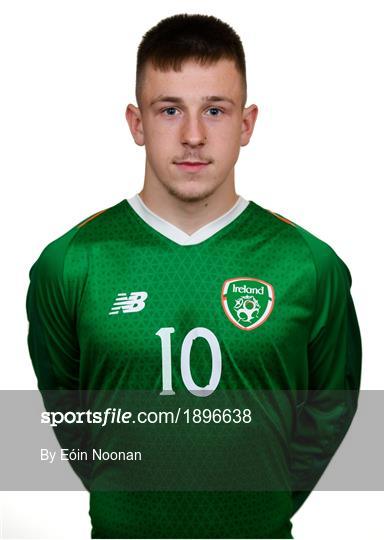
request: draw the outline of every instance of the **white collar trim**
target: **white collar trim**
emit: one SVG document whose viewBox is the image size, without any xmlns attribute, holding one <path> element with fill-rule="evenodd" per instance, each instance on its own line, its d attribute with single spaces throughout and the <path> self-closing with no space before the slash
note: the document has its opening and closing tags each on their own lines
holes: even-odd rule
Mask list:
<svg viewBox="0 0 384 540">
<path fill-rule="evenodd" d="M 200 228 L 190 235 L 166 220 L 156 214 L 145 205 L 138 193 L 127 200 L 134 211 L 151 227 L 169 239 L 180 245 L 190 245 L 197 244 L 212 236 L 239 216 L 245 209 L 248 205 L 249 201 L 245 199 L 240 195 L 234 205 L 224 214 Z"/>
</svg>

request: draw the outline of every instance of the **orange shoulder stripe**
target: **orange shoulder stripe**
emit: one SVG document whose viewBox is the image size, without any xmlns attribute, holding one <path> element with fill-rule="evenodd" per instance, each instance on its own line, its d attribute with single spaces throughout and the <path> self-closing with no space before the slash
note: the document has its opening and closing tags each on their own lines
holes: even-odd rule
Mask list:
<svg viewBox="0 0 384 540">
<path fill-rule="evenodd" d="M 293 226 L 295 226 L 295 224 L 291 221 L 284 217 L 270 210 L 267 210 L 271 213 L 276 217 L 282 221 L 287 223 Z"/>
<path fill-rule="evenodd" d="M 100 215 L 108 209 L 104 209 L 94 214 L 88 218 L 84 221 L 79 224 L 78 227 L 79 228 L 83 226 Z"/>
</svg>

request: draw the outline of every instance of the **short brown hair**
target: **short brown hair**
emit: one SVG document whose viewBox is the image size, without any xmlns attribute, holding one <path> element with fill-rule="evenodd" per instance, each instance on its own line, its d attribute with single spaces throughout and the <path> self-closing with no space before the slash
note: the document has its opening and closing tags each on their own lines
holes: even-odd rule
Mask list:
<svg viewBox="0 0 384 540">
<path fill-rule="evenodd" d="M 245 56 L 241 40 L 236 32 L 228 24 L 213 16 L 194 14 L 178 14 L 164 19 L 145 33 L 138 48 L 136 72 L 136 100 L 140 107 L 140 94 L 142 89 L 144 68 L 149 60 L 155 69 L 162 71 L 167 71 L 171 69 L 175 71 L 180 71 L 185 60 L 194 59 L 201 64 L 214 63 L 223 58 L 233 60 L 237 69 L 242 77 L 244 93 L 242 106 L 244 107 L 247 95 L 246 71 Z"/>
</svg>

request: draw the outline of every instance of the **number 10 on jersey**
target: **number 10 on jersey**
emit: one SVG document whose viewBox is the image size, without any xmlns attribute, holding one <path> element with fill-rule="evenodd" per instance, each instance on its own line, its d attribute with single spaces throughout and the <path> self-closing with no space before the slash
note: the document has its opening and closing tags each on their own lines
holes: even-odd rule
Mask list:
<svg viewBox="0 0 384 540">
<path fill-rule="evenodd" d="M 184 383 L 189 392 L 196 396 L 202 397 L 206 397 L 213 393 L 217 387 L 220 381 L 222 368 L 222 362 L 220 346 L 217 338 L 213 332 L 206 328 L 202 327 L 197 327 L 190 330 L 185 337 L 182 343 L 181 352 L 181 374 Z M 211 375 L 208 384 L 204 387 L 197 386 L 192 378 L 190 357 L 193 341 L 199 337 L 205 339 L 210 347 L 212 360 Z M 161 329 L 155 334 L 160 337 L 161 341 L 162 355 L 162 376 L 163 388 L 160 395 L 175 395 L 172 385 L 172 366 L 171 343 L 171 334 L 175 332 L 174 327 L 166 327 Z"/>
</svg>

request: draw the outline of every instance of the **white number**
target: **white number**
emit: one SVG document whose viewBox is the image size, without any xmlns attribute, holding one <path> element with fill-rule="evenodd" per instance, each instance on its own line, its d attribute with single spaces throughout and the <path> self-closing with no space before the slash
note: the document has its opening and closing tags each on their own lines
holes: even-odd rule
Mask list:
<svg viewBox="0 0 384 540">
<path fill-rule="evenodd" d="M 166 328 L 162 328 L 155 334 L 160 337 L 161 341 L 162 351 L 162 371 L 163 389 L 160 395 L 171 395 L 175 394 L 172 387 L 172 379 L 171 356 L 171 343 L 170 334 L 174 333 L 175 329 L 171 327 Z"/>
<path fill-rule="evenodd" d="M 202 327 L 198 327 L 189 331 L 183 341 L 181 351 L 181 372 L 183 381 L 187 389 L 194 395 L 202 397 L 206 397 L 214 392 L 220 382 L 222 366 L 221 352 L 219 343 L 213 332 L 206 328 Z M 193 341 L 199 337 L 206 339 L 211 349 L 212 363 L 212 368 L 209 383 L 204 387 L 197 386 L 192 378 L 190 357 Z M 175 394 L 172 387 L 171 348 L 171 340 L 170 336 L 176 329 L 169 327 L 167 328 L 161 328 L 156 334 L 161 338 L 162 352 L 162 369 L 163 389 L 160 395 L 171 395 Z"/>
</svg>

